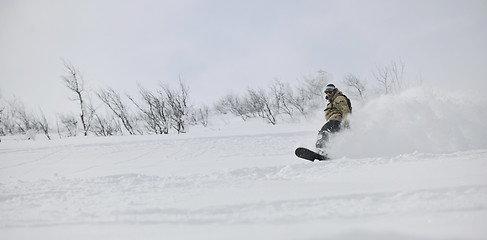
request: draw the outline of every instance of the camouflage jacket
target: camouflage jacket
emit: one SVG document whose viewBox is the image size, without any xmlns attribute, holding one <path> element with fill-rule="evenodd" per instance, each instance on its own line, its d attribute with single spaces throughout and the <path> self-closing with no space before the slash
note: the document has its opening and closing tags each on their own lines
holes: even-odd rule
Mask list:
<svg viewBox="0 0 487 240">
<path fill-rule="evenodd" d="M 350 112 L 346 98 L 343 96 L 342 92 L 337 89 L 336 93 L 335 93 L 328 99 L 329 103 L 328 102 L 327 107 L 325 110 L 325 118 L 327 121 L 331 120 L 335 120 L 340 121 L 340 122 L 346 118 L 346 117 Z"/>
</svg>

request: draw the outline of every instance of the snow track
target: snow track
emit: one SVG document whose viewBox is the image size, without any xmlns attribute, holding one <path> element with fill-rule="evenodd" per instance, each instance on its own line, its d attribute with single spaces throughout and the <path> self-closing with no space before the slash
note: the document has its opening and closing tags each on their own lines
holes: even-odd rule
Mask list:
<svg viewBox="0 0 487 240">
<path fill-rule="evenodd" d="M 216 193 L 215 186 L 209 178 L 205 184 L 212 185 L 205 190 L 204 184 L 193 184 L 187 181 L 136 175 L 123 175 L 84 180 L 76 179 L 62 179 L 51 181 L 41 181 L 37 183 L 19 183 L 14 185 L 12 190 L 3 188 L 1 193 L 2 213 L 1 227 L 31 227 L 82 224 L 125 224 L 129 223 L 146 224 L 240 224 L 248 223 L 257 224 L 265 223 L 279 224 L 350 218 L 366 218 L 376 216 L 395 216 L 421 214 L 436 214 L 456 212 L 487 211 L 487 185 L 391 192 L 372 192 L 352 194 L 340 194 L 336 195 L 323 193 L 317 197 L 302 197 L 268 200 L 250 197 L 245 203 L 228 201 L 224 203 L 212 202 L 207 206 L 185 206 L 177 203 L 192 197 L 200 197 L 209 198 L 208 193 Z M 241 190 L 226 188 L 227 193 L 238 194 Z M 25 189 L 22 193 L 16 193 L 14 189 Z M 229 199 L 224 192 L 219 198 Z"/>
</svg>

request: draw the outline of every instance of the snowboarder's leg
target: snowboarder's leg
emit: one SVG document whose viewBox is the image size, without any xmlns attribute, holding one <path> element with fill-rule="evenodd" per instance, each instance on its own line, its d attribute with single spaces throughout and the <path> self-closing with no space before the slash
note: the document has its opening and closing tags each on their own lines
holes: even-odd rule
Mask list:
<svg viewBox="0 0 487 240">
<path fill-rule="evenodd" d="M 340 129 L 340 122 L 336 120 L 330 120 L 322 127 L 318 134 L 318 138 L 316 144 L 317 153 L 324 154 L 324 149 L 329 139 L 329 135 L 332 133 L 338 132 Z"/>
<path fill-rule="evenodd" d="M 326 143 L 328 142 L 329 136 L 329 132 L 326 131 L 322 132 L 320 131 L 318 134 L 316 144 L 316 148 L 318 151 L 325 148 Z"/>
</svg>

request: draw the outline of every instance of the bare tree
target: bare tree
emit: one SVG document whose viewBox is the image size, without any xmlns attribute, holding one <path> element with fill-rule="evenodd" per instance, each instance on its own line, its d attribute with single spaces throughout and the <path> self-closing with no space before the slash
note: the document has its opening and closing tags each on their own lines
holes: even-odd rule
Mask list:
<svg viewBox="0 0 487 240">
<path fill-rule="evenodd" d="M 109 136 L 116 135 L 122 132 L 121 126 L 120 125 L 117 121 L 115 117 L 109 114 L 105 116 L 101 116 L 97 113 L 95 113 L 93 124 L 91 131 L 92 132 L 97 136 Z"/>
<path fill-rule="evenodd" d="M 304 97 L 299 95 L 297 95 L 292 92 L 291 93 L 291 94 L 286 96 L 286 100 L 288 104 L 292 106 L 293 108 L 297 110 L 304 116 L 306 116 L 306 112 L 307 108 L 306 109 L 307 104 Z"/>
<path fill-rule="evenodd" d="M 329 77 L 328 73 L 322 70 L 319 70 L 313 75 L 309 77 L 304 77 L 304 81 L 298 89 L 298 95 L 306 105 L 306 109 L 315 109 L 323 105 L 323 101 L 322 99 L 324 87 L 330 82 L 331 78 Z"/>
<path fill-rule="evenodd" d="M 120 95 L 111 88 L 105 90 L 100 90 L 97 94 L 101 101 L 106 104 L 109 108 L 121 121 L 124 128 L 128 131 L 130 135 L 136 135 L 136 119 L 130 116 L 127 106 L 125 104 L 122 100 Z"/>
<path fill-rule="evenodd" d="M 215 103 L 215 109 L 219 112 L 223 114 L 227 114 L 229 112 L 237 116 L 239 116 L 245 121 L 250 118 L 252 117 L 252 116 L 247 106 L 246 101 L 237 95 L 232 93 L 229 93 Z"/>
<path fill-rule="evenodd" d="M 5 116 L 5 107 L 3 103 L 1 91 L 0 94 L 0 136 L 3 136 L 5 133 L 3 127 L 3 123 Z"/>
<path fill-rule="evenodd" d="M 384 91 L 385 94 L 394 94 L 398 93 L 403 90 L 407 87 L 407 82 L 404 77 L 405 63 L 401 60 L 398 61 L 392 61 L 391 64 L 383 67 L 377 67 L 376 71 L 372 73 L 379 84 L 380 88 Z"/>
<path fill-rule="evenodd" d="M 64 65 L 67 73 L 62 78 L 64 82 L 66 87 L 73 92 L 74 92 L 75 96 L 73 100 L 78 102 L 81 110 L 80 117 L 83 129 L 84 137 L 88 134 L 93 116 L 93 112 L 88 109 L 94 109 L 89 107 L 87 100 L 87 93 L 85 87 L 85 82 L 81 72 L 70 63 L 65 61 Z"/>
<path fill-rule="evenodd" d="M 270 87 L 270 93 L 275 110 L 278 114 L 284 113 L 292 118 L 294 114 L 295 109 L 293 104 L 292 103 L 293 94 L 292 90 L 289 85 L 283 82 L 278 79 L 276 79 L 272 84 Z"/>
<path fill-rule="evenodd" d="M 2 134 L 3 135 L 10 134 L 10 135 L 18 133 L 23 130 L 22 129 L 17 127 L 19 123 L 18 119 L 17 118 L 17 110 L 16 110 L 18 103 L 16 103 L 16 99 L 12 101 L 7 101 L 5 102 L 5 106 L 2 107 L 2 111 L 0 117 L 0 122 L 1 126 L 0 126 Z"/>
<path fill-rule="evenodd" d="M 356 94 L 360 99 L 365 100 L 366 84 L 363 82 L 356 76 L 352 74 L 349 74 L 345 76 L 343 83 L 343 84 Z"/>
<path fill-rule="evenodd" d="M 253 112 L 257 113 L 257 115 L 264 119 L 269 123 L 273 125 L 277 123 L 276 117 L 277 113 L 270 99 L 264 90 L 261 89 L 259 90 L 248 89 L 248 104 L 250 105 Z"/>
<path fill-rule="evenodd" d="M 373 74 L 375 78 L 379 84 L 380 88 L 383 90 L 385 95 L 392 93 L 392 87 L 393 85 L 392 80 L 390 76 L 390 69 L 387 67 L 377 67 L 376 71 Z"/>
<path fill-rule="evenodd" d="M 154 93 L 150 92 L 144 88 L 139 84 L 139 92 L 142 98 L 143 103 L 139 103 L 133 98 L 129 96 L 128 97 L 142 113 L 145 122 L 148 129 L 156 134 L 168 134 L 170 121 L 169 120 L 169 107 L 165 100 L 162 92 Z"/>
<path fill-rule="evenodd" d="M 201 124 L 205 127 L 207 127 L 209 123 L 209 107 L 205 105 L 200 108 L 195 109 L 197 110 L 192 111 L 191 117 L 191 121 L 194 125 Z"/>
<path fill-rule="evenodd" d="M 172 123 L 171 126 L 179 133 L 186 133 L 186 124 L 185 122 L 190 110 L 189 101 L 189 90 L 188 86 L 184 84 L 184 83 L 180 78 L 179 83 L 179 90 L 171 90 L 168 86 L 162 85 L 162 88 L 169 106 L 170 112 L 170 118 Z"/>
<path fill-rule="evenodd" d="M 408 87 L 406 81 L 404 77 L 405 64 L 400 58 L 399 62 L 395 61 L 392 62 L 390 66 L 391 72 L 391 76 L 393 80 L 394 86 L 394 88 L 396 92 L 397 93 L 403 90 Z"/>
<path fill-rule="evenodd" d="M 58 126 L 58 132 L 61 138 L 62 135 L 63 129 L 65 133 L 66 131 L 67 137 L 77 136 L 78 130 L 78 126 L 77 128 L 78 121 L 76 117 L 72 115 L 59 115 L 59 118 L 61 126 L 59 126 L 59 120 L 57 124 Z"/>
<path fill-rule="evenodd" d="M 13 134 L 18 133 L 22 134 L 26 134 L 29 132 L 36 131 L 38 126 L 37 127 L 37 122 L 38 122 L 33 114 L 28 112 L 27 111 L 23 103 L 16 100 L 13 100 L 9 105 L 10 115 L 8 116 L 12 119 L 11 132 Z"/>
<path fill-rule="evenodd" d="M 8 122 L 10 121 L 8 115 L 8 113 L 6 109 L 5 103 L 2 98 L 2 96 L 0 93 L 0 136 L 5 136 L 8 130 Z M 1 143 L 1 139 L 0 141 Z"/>
<path fill-rule="evenodd" d="M 48 139 L 48 140 L 52 140 L 51 139 L 49 132 L 49 125 L 48 121 L 43 112 L 41 109 L 39 109 L 40 113 L 40 117 L 38 121 L 38 125 L 39 127 L 43 132 Z"/>
<path fill-rule="evenodd" d="M 197 118 L 201 124 L 205 127 L 207 127 L 209 123 L 209 107 L 206 105 L 205 105 L 201 108 L 199 108 L 197 114 L 198 118 Z"/>
</svg>

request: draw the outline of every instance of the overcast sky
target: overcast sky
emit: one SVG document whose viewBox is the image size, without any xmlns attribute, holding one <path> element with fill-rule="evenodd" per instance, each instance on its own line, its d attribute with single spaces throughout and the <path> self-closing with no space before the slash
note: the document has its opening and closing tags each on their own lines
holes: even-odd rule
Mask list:
<svg viewBox="0 0 487 240">
<path fill-rule="evenodd" d="M 331 74 L 337 83 L 349 72 L 371 81 L 373 69 L 399 59 L 403 60 L 409 78 L 422 79 L 424 84 L 432 87 L 487 89 L 487 1 L 426 1 L 422 0 L 412 1 L 309 1 L 257 0 L 233 1 L 229 0 L 213 1 L 180 0 L 174 1 L 154 0 L 121 1 L 95 0 L 72 1 L 64 0 L 0 0 L 0 91 L 4 99 L 16 97 L 32 109 L 42 108 L 46 111 L 62 111 L 76 105 L 68 100 L 69 91 L 64 87 L 60 76 L 64 74 L 63 59 L 69 61 L 80 70 L 91 89 L 110 86 L 119 91 L 134 93 L 138 82 L 147 87 L 155 87 L 160 82 L 176 84 L 180 75 L 190 87 L 191 95 L 195 104 L 212 102 L 230 91 L 237 92 L 251 87 L 264 86 L 275 78 L 290 82 L 321 69 Z"/>
</svg>

